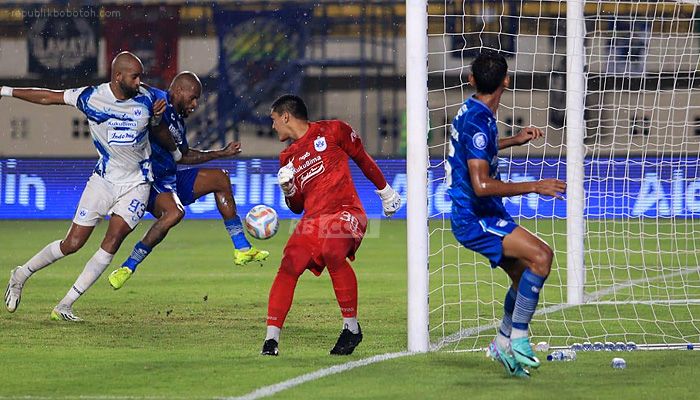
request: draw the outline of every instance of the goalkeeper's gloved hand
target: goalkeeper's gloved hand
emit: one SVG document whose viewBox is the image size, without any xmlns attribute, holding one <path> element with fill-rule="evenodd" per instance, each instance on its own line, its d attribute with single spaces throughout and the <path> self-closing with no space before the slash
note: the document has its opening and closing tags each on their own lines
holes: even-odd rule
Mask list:
<svg viewBox="0 0 700 400">
<path fill-rule="evenodd" d="M 374 190 L 380 197 L 382 201 L 383 209 L 385 216 L 390 217 L 399 210 L 402 204 L 402 200 L 398 193 L 389 185 L 387 183 L 386 187 L 380 190 Z"/>
<path fill-rule="evenodd" d="M 291 161 L 288 164 L 279 169 L 278 174 L 278 182 L 280 186 L 285 197 L 289 197 L 293 196 L 296 192 L 296 187 L 294 183 L 294 168 Z"/>
</svg>

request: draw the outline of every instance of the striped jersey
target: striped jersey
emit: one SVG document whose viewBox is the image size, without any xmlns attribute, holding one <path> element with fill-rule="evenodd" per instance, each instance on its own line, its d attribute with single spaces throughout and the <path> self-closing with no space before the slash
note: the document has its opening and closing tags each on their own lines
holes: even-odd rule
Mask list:
<svg viewBox="0 0 700 400">
<path fill-rule="evenodd" d="M 64 102 L 77 108 L 87 117 L 93 142 L 99 154 L 99 159 L 93 171 L 111 183 L 119 185 L 134 185 L 153 180 L 150 160 L 151 150 L 149 139 L 149 121 L 153 111 L 154 97 L 142 86 L 135 97 L 120 101 L 114 96 L 108 82 L 101 85 L 64 90 Z"/>
<path fill-rule="evenodd" d="M 446 172 L 450 186 L 448 193 L 453 203 L 453 211 L 459 214 L 453 217 L 468 219 L 507 215 L 501 196 L 478 197 L 473 189 L 467 161 L 471 159 L 478 159 L 486 161 L 489 165 L 489 173 L 492 179 L 501 179 L 498 167 L 498 132 L 495 114 L 482 102 L 472 97 L 465 101 L 451 125 L 451 135 L 450 148 Z"/>
</svg>

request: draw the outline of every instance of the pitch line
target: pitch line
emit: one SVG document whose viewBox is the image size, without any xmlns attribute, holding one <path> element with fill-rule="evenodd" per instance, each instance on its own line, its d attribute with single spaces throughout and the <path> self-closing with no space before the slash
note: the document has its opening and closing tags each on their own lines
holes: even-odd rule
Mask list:
<svg viewBox="0 0 700 400">
<path fill-rule="evenodd" d="M 231 397 L 225 398 L 222 400 L 253 400 L 267 397 L 310 381 L 316 380 L 327 376 L 344 372 L 356 368 L 384 361 L 398 358 L 414 354 L 413 352 L 403 351 L 405 352 L 388 353 L 329 367 L 309 373 L 272 385 L 260 388 L 243 396 L 237 397 Z"/>
<path fill-rule="evenodd" d="M 639 284 L 664 279 L 700 272 L 700 266 L 696 267 L 683 269 L 672 273 L 664 274 L 652 277 L 646 277 L 633 280 L 622 283 L 616 284 L 584 296 L 584 302 L 581 304 L 572 304 L 562 303 L 549 306 L 540 309 L 535 312 L 535 315 L 544 315 L 570 308 L 592 304 L 593 305 L 598 304 L 597 300 L 605 296 L 613 294 L 620 290 L 632 287 Z M 431 351 L 438 350 L 449 344 L 460 340 L 466 337 L 470 337 L 487 330 L 497 328 L 497 323 L 493 324 L 483 325 L 462 330 L 446 337 L 440 341 L 431 345 Z"/>
<path fill-rule="evenodd" d="M 243 396 L 222 398 L 222 400 L 254 400 L 274 395 L 280 392 L 320 378 L 344 372 L 355 368 L 419 353 L 404 351 L 405 352 L 388 353 L 333 366 L 302 375 L 279 383 L 260 388 Z M 584 304 L 557 304 L 540 309 L 534 314 L 543 315 L 569 308 L 593 303 L 600 298 L 614 293 L 619 290 L 631 287 L 637 284 L 684 275 L 700 271 L 700 266 L 677 271 L 673 273 L 647 278 L 642 278 L 611 286 L 584 296 Z M 496 327 L 496 324 L 489 324 L 466 329 L 451 335 L 437 343 L 431 344 L 431 351 L 438 350 L 448 344 Z"/>
</svg>

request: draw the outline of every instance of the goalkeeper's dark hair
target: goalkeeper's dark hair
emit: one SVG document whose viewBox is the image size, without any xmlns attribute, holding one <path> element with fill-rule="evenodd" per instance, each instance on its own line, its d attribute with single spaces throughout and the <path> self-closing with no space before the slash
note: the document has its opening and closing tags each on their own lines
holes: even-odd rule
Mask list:
<svg viewBox="0 0 700 400">
<path fill-rule="evenodd" d="M 503 82 L 507 75 L 507 71 L 508 67 L 507 62 L 504 56 L 492 50 L 483 50 L 476 58 L 473 62 L 471 70 L 476 84 L 476 89 L 478 93 L 490 94 L 496 91 Z"/>
<path fill-rule="evenodd" d="M 271 106 L 271 110 L 279 114 L 287 112 L 297 119 L 304 120 L 308 120 L 308 110 L 303 100 L 298 96 L 290 94 L 285 94 L 276 99 Z"/>
</svg>

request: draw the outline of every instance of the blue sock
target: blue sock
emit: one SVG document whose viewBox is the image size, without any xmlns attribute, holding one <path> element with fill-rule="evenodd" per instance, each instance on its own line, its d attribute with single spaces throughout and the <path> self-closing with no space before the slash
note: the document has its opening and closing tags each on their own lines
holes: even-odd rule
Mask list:
<svg viewBox="0 0 700 400">
<path fill-rule="evenodd" d="M 239 250 L 246 250 L 252 247 L 251 245 L 245 236 L 244 231 L 240 217 L 237 215 L 233 218 L 228 220 L 224 220 L 224 224 L 228 233 L 232 240 L 234 247 Z"/>
<path fill-rule="evenodd" d="M 511 286 L 506 294 L 504 302 L 504 315 L 499 329 L 499 333 L 505 337 L 509 339 L 511 333 L 512 327 L 512 317 L 515 306 L 517 295 L 516 291 Z"/>
<path fill-rule="evenodd" d="M 539 295 L 545 281 L 546 277 L 539 276 L 533 273 L 528 268 L 522 275 L 518 287 L 518 292 L 512 319 L 512 327 L 517 330 L 526 331 L 534 313 L 539 300 Z"/>
<path fill-rule="evenodd" d="M 129 268 L 132 272 L 136 270 L 137 266 L 149 255 L 152 250 L 153 249 L 139 241 L 135 246 L 131 254 L 127 260 L 122 265 Z"/>
</svg>

